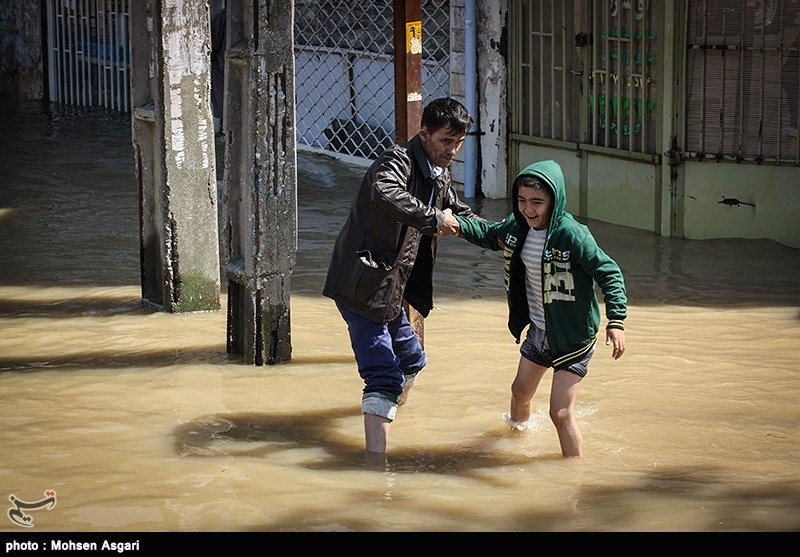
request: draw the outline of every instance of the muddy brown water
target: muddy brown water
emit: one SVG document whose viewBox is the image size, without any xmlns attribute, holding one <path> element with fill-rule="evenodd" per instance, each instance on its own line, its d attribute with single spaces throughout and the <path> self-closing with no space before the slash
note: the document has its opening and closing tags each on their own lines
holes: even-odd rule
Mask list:
<svg viewBox="0 0 800 557">
<path fill-rule="evenodd" d="M 500 256 L 451 237 L 441 240 L 435 280 L 435 309 L 424 325 L 429 364 L 392 428 L 386 472 L 364 469 L 360 383 L 343 323 L 331 301 L 320 294 L 330 250 L 364 167 L 301 151 L 298 155 L 299 238 L 297 263 L 291 281 L 292 360 L 278 366 L 250 367 L 225 351 L 226 297 L 220 312 L 173 315 L 142 306 L 139 278 L 138 203 L 127 115 L 25 103 L 0 110 L 0 429 L 0 498 L 38 502 L 49 489 L 58 494 L 55 506 L 28 511 L 34 530 L 47 532 L 222 531 L 356 532 L 599 531 L 798 531 L 800 518 L 800 252 L 765 240 L 687 241 L 589 220 L 598 242 L 623 266 L 629 295 L 628 350 L 617 362 L 601 344 L 579 393 L 578 408 L 587 457 L 579 461 L 561 459 L 556 434 L 547 416 L 548 377 L 534 400 L 535 431 L 510 433 L 502 421 L 519 352 L 506 328 Z M 506 200 L 466 200 L 489 219 L 506 213 Z M 20 532 L 20 527 L 4 512 L 0 532 Z"/>
</svg>

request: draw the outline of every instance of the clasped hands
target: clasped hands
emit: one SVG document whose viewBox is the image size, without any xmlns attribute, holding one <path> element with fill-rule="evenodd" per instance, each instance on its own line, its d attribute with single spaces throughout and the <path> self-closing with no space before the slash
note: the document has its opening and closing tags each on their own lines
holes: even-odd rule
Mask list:
<svg viewBox="0 0 800 557">
<path fill-rule="evenodd" d="M 457 236 L 460 231 L 460 226 L 456 218 L 454 217 L 450 208 L 443 209 L 445 219 L 434 235 L 438 237 L 450 236 L 452 235 Z"/>
</svg>

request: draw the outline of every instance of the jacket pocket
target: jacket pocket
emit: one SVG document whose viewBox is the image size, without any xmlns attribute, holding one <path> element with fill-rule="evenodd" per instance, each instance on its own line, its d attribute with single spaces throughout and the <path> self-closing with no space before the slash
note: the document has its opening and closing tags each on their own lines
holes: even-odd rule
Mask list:
<svg viewBox="0 0 800 557">
<path fill-rule="evenodd" d="M 394 266 L 375 258 L 369 250 L 357 250 L 355 254 L 355 263 L 348 274 L 342 275 L 341 289 L 347 297 L 364 305 L 369 305 L 369 301 L 387 275 L 391 274 L 394 270 Z"/>
<path fill-rule="evenodd" d="M 382 269 L 386 271 L 392 271 L 393 266 L 382 261 L 378 261 L 373 258 L 372 253 L 368 250 L 359 250 L 355 252 L 358 257 L 361 264 L 369 268 L 376 269 Z"/>
<path fill-rule="evenodd" d="M 348 287 L 352 289 L 352 297 L 362 303 L 374 313 L 391 319 L 400 308 L 404 282 L 408 272 L 407 266 L 396 264 L 390 259 L 392 255 L 383 259 L 376 259 L 369 250 L 361 250 L 356 252 L 358 263 Z"/>
</svg>

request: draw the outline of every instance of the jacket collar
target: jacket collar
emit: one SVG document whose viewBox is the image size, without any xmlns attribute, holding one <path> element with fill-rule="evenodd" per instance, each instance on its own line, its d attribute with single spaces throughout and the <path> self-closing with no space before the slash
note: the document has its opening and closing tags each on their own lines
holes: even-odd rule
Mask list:
<svg viewBox="0 0 800 557">
<path fill-rule="evenodd" d="M 422 171 L 424 176 L 429 179 L 436 180 L 438 176 L 432 175 L 431 168 L 431 164 L 427 158 L 419 134 L 416 134 L 408 143 L 410 149 L 417 164 Z M 445 173 L 443 168 L 439 175 L 440 176 Z"/>
</svg>

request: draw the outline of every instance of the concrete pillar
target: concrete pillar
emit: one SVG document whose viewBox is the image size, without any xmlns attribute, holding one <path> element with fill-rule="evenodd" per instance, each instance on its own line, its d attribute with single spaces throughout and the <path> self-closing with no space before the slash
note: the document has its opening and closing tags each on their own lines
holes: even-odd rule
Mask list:
<svg viewBox="0 0 800 557">
<path fill-rule="evenodd" d="M 132 132 L 136 171 L 140 195 L 140 242 L 142 295 L 143 301 L 169 312 L 179 313 L 220 309 L 220 268 L 215 149 L 213 125 L 210 103 L 210 21 L 208 0 L 143 0 L 130 3 Z"/>
<path fill-rule="evenodd" d="M 507 46 L 504 42 L 506 36 L 507 0 L 476 0 L 477 14 L 478 72 L 478 93 L 480 132 L 480 176 L 478 180 L 483 194 L 490 199 L 502 199 L 509 197 L 510 189 L 507 168 L 507 79 L 506 60 Z"/>
<path fill-rule="evenodd" d="M 229 0 L 227 4 L 226 33 L 225 92 L 223 119 L 225 150 L 224 197 L 227 263 L 225 269 L 228 285 L 228 353 L 241 353 L 245 363 L 255 365 L 276 364 L 291 359 L 290 314 L 290 278 L 296 260 L 297 222 L 294 63 L 294 1 L 278 0 Z"/>
</svg>

